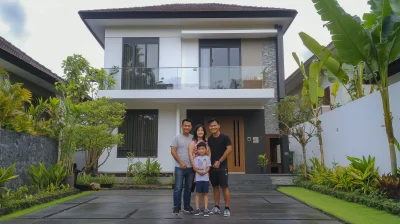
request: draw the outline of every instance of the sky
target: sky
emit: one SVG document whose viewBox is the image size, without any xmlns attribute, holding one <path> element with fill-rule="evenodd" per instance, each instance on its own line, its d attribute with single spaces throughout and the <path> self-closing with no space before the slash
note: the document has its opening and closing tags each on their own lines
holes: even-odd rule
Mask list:
<svg viewBox="0 0 400 224">
<path fill-rule="evenodd" d="M 78 14 L 78 10 L 129 7 L 178 3 L 216 3 L 285 8 L 298 10 L 298 14 L 288 30 L 285 34 L 284 39 L 285 69 L 285 77 L 289 76 L 298 68 L 292 57 L 292 52 L 296 52 L 302 61 L 306 61 L 312 54 L 303 45 L 298 35 L 299 32 L 305 32 L 314 38 L 321 44 L 326 46 L 331 41 L 330 36 L 313 5 L 312 0 L 213 0 L 125 0 L 7 0 L 0 0 L 0 35 L 19 48 L 36 60 L 60 76 L 64 74 L 60 64 L 69 56 L 75 54 L 81 54 L 95 67 L 103 67 L 104 61 L 104 51 L 83 23 Z M 338 0 L 339 4 L 350 14 L 360 16 L 369 11 L 367 0 Z"/>
</svg>

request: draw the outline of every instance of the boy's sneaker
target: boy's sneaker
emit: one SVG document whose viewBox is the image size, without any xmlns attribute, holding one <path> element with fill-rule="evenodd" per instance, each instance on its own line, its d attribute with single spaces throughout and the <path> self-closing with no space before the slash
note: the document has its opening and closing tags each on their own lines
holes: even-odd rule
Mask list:
<svg viewBox="0 0 400 224">
<path fill-rule="evenodd" d="M 194 213 L 194 209 L 190 206 L 186 208 L 184 208 L 184 212 L 192 214 Z"/>
<path fill-rule="evenodd" d="M 220 214 L 221 212 L 219 208 L 218 207 L 214 207 L 210 212 L 212 214 Z"/>
<path fill-rule="evenodd" d="M 205 217 L 208 217 L 209 215 L 209 210 L 207 209 L 205 209 L 204 212 L 203 212 Z"/>
<path fill-rule="evenodd" d="M 179 215 L 180 209 L 178 207 L 174 207 L 173 210 L 173 214 L 175 215 Z"/>
<path fill-rule="evenodd" d="M 230 210 L 228 209 L 224 209 L 224 217 L 229 217 L 230 215 Z"/>
<path fill-rule="evenodd" d="M 200 216 L 200 209 L 196 209 L 194 212 L 194 215 L 198 216 L 199 214 Z"/>
</svg>

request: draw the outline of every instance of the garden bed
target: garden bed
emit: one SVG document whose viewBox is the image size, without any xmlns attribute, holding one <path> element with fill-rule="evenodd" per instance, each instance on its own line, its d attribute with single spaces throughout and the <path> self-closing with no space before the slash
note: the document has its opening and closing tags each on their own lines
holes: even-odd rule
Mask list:
<svg viewBox="0 0 400 224">
<path fill-rule="evenodd" d="M 300 187 L 321 193 L 327 195 L 349 202 L 360 204 L 396 215 L 400 215 L 400 202 L 394 200 L 381 197 L 376 197 L 369 195 L 362 194 L 357 192 L 351 192 L 341 191 L 328 186 L 320 185 L 315 184 L 309 181 L 296 180 L 296 185 Z"/>
<path fill-rule="evenodd" d="M 49 195 L 38 198 L 33 197 L 14 201 L 8 204 L 7 207 L 1 208 L 0 209 L 0 216 L 4 216 L 5 215 L 10 214 L 19 210 L 26 209 L 33 206 L 41 204 L 46 203 L 62 198 L 77 194 L 80 192 L 78 189 L 71 189 L 70 191 L 64 192 L 58 194 L 58 192 L 52 192 L 47 194 Z"/>
<path fill-rule="evenodd" d="M 342 222 L 349 223 L 361 223 L 366 224 L 371 223 L 400 223 L 400 217 L 395 215 L 359 204 L 355 203 L 348 202 L 328 195 L 323 194 L 310 190 L 299 187 L 280 187 L 278 190 L 286 195 L 302 202 L 311 207 L 320 211 L 329 216 L 332 216 Z"/>
</svg>

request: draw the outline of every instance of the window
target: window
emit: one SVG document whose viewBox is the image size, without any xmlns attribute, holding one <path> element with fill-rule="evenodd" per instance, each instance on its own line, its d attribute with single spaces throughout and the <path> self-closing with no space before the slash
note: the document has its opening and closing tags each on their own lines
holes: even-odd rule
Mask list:
<svg viewBox="0 0 400 224">
<path fill-rule="evenodd" d="M 117 155 L 118 158 L 126 158 L 128 152 L 133 152 L 136 157 L 149 157 L 157 156 L 158 146 L 158 110 L 126 110 L 125 121 L 119 129 L 119 133 L 124 134 L 124 145 L 118 146 Z"/>
<path fill-rule="evenodd" d="M 325 88 L 324 91 L 323 105 L 329 105 L 331 104 L 330 97 L 330 93 L 331 95 L 330 91 L 330 87 L 329 86 Z"/>
<path fill-rule="evenodd" d="M 123 60 L 122 64 L 123 68 L 122 77 L 122 89 L 152 89 L 156 88 L 156 84 L 158 81 L 159 51 L 159 38 L 123 38 Z"/>
</svg>

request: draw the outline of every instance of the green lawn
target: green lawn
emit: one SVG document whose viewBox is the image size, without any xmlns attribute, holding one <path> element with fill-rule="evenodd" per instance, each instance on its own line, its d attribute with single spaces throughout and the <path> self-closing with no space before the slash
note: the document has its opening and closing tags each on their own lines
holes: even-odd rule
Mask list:
<svg viewBox="0 0 400 224">
<path fill-rule="evenodd" d="M 10 214 L 5 216 L 0 217 L 0 221 L 18 217 L 34 212 L 51 206 L 65 202 L 83 196 L 93 193 L 93 191 L 84 191 L 84 192 L 77 194 L 73 195 L 63 198 L 50 202 L 43 204 L 38 205 L 22 210 Z"/>
<path fill-rule="evenodd" d="M 368 224 L 369 223 L 373 224 L 380 223 L 390 224 L 393 223 L 400 223 L 400 217 L 383 211 L 378 210 L 362 205 L 354 203 L 347 202 L 330 196 L 298 187 L 279 187 L 278 191 L 295 198 L 313 207 L 321 210 L 345 221 L 352 223 Z"/>
</svg>

